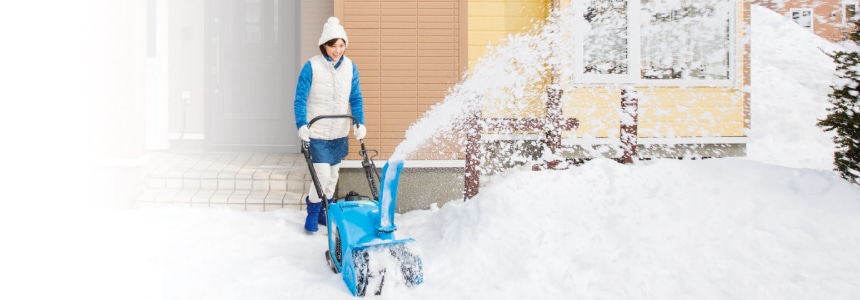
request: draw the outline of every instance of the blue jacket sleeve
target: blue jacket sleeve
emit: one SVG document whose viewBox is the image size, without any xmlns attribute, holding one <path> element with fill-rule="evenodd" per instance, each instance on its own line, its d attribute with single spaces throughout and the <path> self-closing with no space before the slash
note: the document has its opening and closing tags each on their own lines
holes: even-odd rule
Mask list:
<svg viewBox="0 0 860 300">
<path fill-rule="evenodd" d="M 308 124 L 307 115 L 307 100 L 312 82 L 313 73 L 310 61 L 307 61 L 304 65 L 299 75 L 296 90 L 294 104 L 294 111 L 297 128 Z"/>
<path fill-rule="evenodd" d="M 357 68 L 353 62 L 353 74 L 351 91 L 349 100 L 350 104 L 351 111 L 353 116 L 358 120 L 359 124 L 364 124 L 363 103 L 363 98 L 361 90 L 360 85 L 359 73 Z"/>
</svg>

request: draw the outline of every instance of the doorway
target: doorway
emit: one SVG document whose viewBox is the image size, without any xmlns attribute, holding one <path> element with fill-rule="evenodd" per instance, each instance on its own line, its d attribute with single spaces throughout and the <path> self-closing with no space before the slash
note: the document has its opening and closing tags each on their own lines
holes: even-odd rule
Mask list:
<svg viewBox="0 0 860 300">
<path fill-rule="evenodd" d="M 207 3 L 206 14 L 206 89 L 208 106 L 206 110 L 206 148 L 211 151 L 227 151 L 299 153 L 300 148 L 296 130 L 292 103 L 298 70 L 299 1 L 291 0 L 215 0 Z"/>
</svg>

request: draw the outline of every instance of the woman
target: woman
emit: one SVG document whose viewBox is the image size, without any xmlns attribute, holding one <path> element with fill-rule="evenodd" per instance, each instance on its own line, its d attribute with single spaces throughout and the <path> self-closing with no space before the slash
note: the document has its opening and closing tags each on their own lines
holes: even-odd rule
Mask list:
<svg viewBox="0 0 860 300">
<path fill-rule="evenodd" d="M 336 17 L 330 17 L 325 24 L 319 42 L 320 55 L 314 56 L 305 63 L 298 78 L 294 107 L 299 138 L 303 141 L 309 142 L 313 165 L 325 194 L 332 198 L 337 184 L 341 160 L 348 154 L 348 136 L 351 118 L 324 119 L 317 121 L 309 130 L 307 122 L 320 115 L 339 115 L 350 114 L 358 120 L 358 124 L 354 124 L 354 133 L 357 139 L 363 139 L 366 133 L 364 122 L 362 93 L 360 87 L 358 70 L 352 61 L 344 55 L 348 42 L 347 35 Z M 326 219 L 325 212 L 321 212 L 322 202 L 312 185 L 305 200 L 307 207 L 307 215 L 304 227 L 308 232 L 318 232 L 318 224 L 325 225 Z"/>
</svg>

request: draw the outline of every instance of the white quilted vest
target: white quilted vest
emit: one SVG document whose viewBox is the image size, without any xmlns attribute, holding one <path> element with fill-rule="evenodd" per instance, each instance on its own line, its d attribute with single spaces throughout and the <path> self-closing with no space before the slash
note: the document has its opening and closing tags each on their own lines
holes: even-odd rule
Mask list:
<svg viewBox="0 0 860 300">
<path fill-rule="evenodd" d="M 313 77 L 307 101 L 307 122 L 320 115 L 343 115 L 350 114 L 349 100 L 353 76 L 353 62 L 348 58 L 344 56 L 340 65 L 335 69 L 332 62 L 328 61 L 321 55 L 316 55 L 310 59 L 313 73 Z M 341 118 L 337 119 L 326 119 L 315 122 L 310 128 L 310 138 L 330 140 L 345 137 L 349 134 L 351 119 Z"/>
</svg>

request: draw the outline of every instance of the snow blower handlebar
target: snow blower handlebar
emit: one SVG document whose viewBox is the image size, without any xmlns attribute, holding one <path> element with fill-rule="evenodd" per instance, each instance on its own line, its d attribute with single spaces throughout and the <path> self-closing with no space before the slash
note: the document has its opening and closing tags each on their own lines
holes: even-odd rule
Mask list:
<svg viewBox="0 0 860 300">
<path fill-rule="evenodd" d="M 352 123 L 355 124 L 359 124 L 358 119 L 351 115 L 323 115 L 315 117 L 309 121 L 308 125 L 309 129 L 314 122 L 324 119 L 339 118 L 347 118 L 352 119 Z"/>
<path fill-rule="evenodd" d="M 380 177 L 373 160 L 378 155 L 378 151 L 374 149 L 366 149 L 363 139 L 359 139 L 361 148 L 359 153 L 362 157 L 362 165 L 374 200 L 379 200 L 379 194 L 378 185 Z M 358 124 L 358 119 L 351 115 L 321 115 L 310 120 L 308 124 L 309 130 L 315 122 L 323 119 L 348 118 L 352 120 L 352 124 Z M 310 167 L 310 173 L 317 193 L 320 199 L 327 199 L 319 182 L 318 176 L 314 168 Z M 309 142 L 302 140 L 302 151 L 307 162 L 308 166 L 312 166 L 312 161 L 309 149 Z M 324 210 L 328 210 L 328 205 L 327 201 L 322 201 L 324 204 Z"/>
<path fill-rule="evenodd" d="M 361 141 L 360 139 L 361 149 L 359 152 L 363 159 L 362 162 L 362 166 L 364 170 L 373 199 L 379 199 L 378 183 L 380 176 L 378 172 L 373 159 L 378 155 L 378 151 L 374 149 L 366 149 L 363 139 Z M 369 151 L 373 153 L 372 155 L 368 155 Z"/>
<path fill-rule="evenodd" d="M 317 174 L 315 169 L 313 166 L 309 148 L 309 142 L 305 141 L 302 141 L 302 152 L 309 167 L 309 170 L 312 180 L 314 186 L 319 199 L 327 199 L 324 193 Z M 323 209 L 327 211 L 328 209 L 328 201 L 321 201 L 323 204 Z"/>
<path fill-rule="evenodd" d="M 316 191 L 320 199 L 328 199 L 324 193 L 316 171 L 313 167 L 311 156 L 309 148 L 311 144 L 307 141 L 302 141 L 302 152 L 309 167 L 309 171 Z M 352 120 L 352 124 L 358 124 L 358 119 L 350 115 L 323 115 L 312 118 L 308 123 L 308 130 L 316 122 L 323 119 L 342 118 L 348 118 Z M 328 201 L 322 201 L 324 210 L 328 211 Z M 362 151 L 364 151 L 364 144 L 362 138 L 361 143 Z"/>
</svg>

